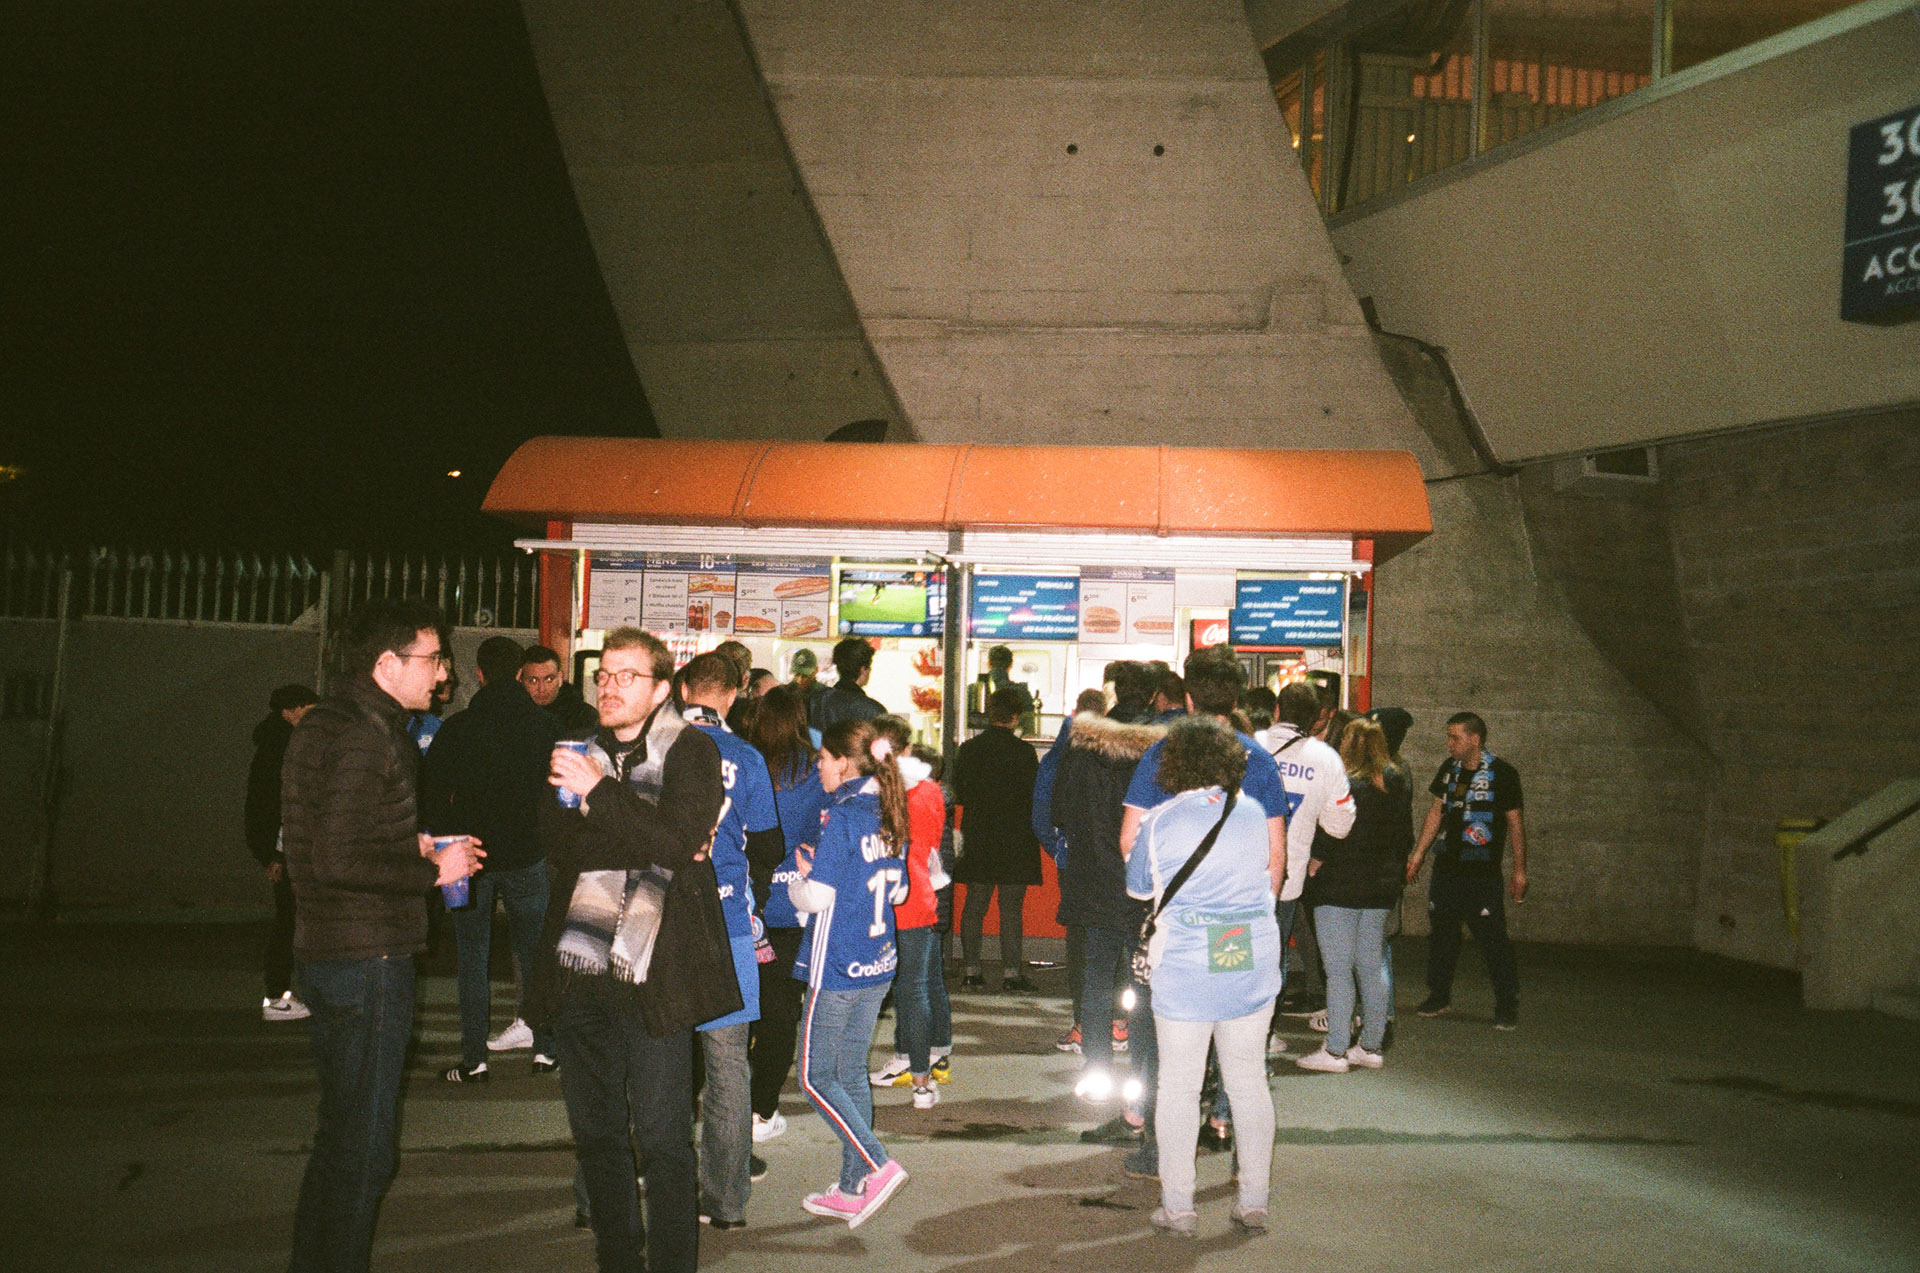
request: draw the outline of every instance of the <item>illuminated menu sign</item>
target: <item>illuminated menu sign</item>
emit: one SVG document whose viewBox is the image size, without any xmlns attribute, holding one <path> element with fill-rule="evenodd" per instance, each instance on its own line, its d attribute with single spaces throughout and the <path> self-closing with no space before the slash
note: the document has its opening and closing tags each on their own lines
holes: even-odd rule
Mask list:
<svg viewBox="0 0 1920 1273">
<path fill-rule="evenodd" d="M 1340 646 L 1344 637 L 1345 586 L 1342 580 L 1240 579 L 1236 585 L 1236 602 L 1230 618 L 1230 642 L 1235 646 Z"/>
<path fill-rule="evenodd" d="M 1841 316 L 1850 321 L 1891 317 L 1920 305 L 1920 104 L 1855 126 L 1850 130 Z"/>
<path fill-rule="evenodd" d="M 973 639 L 1004 641 L 1074 641 L 1079 637 L 1080 581 L 1077 576 L 1051 575 L 976 574 L 973 579 L 969 618 L 969 634 Z"/>
<path fill-rule="evenodd" d="M 1174 645 L 1175 632 L 1174 571 L 1132 567 L 1103 568 L 1087 567 L 1080 572 L 1079 640 L 1091 643 L 1144 644 Z"/>
</svg>

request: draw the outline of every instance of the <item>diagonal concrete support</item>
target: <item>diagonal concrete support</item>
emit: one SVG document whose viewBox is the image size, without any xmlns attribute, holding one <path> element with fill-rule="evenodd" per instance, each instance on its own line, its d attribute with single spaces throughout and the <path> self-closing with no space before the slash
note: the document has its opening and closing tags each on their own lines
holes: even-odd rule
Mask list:
<svg viewBox="0 0 1920 1273">
<path fill-rule="evenodd" d="M 740 0 L 735 4 L 788 143 L 873 347 L 916 433 L 930 440 L 1424 447 L 1372 344 L 1290 148 L 1239 0 L 1103 0 L 1099 3 L 1016 0 L 956 7 L 905 0 Z"/>
<path fill-rule="evenodd" d="M 523 0 L 530 42 L 581 210 L 634 362 L 663 436 L 817 438 L 855 419 L 899 417 L 784 146 L 732 13 L 720 0 Z"/>
</svg>

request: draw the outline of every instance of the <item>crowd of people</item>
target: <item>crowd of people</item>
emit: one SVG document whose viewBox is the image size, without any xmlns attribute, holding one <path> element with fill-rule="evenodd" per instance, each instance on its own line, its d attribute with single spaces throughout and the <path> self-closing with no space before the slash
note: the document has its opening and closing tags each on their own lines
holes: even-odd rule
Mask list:
<svg viewBox="0 0 1920 1273">
<path fill-rule="evenodd" d="M 1043 760 L 1020 734 L 1034 700 L 1017 682 L 990 685 L 983 730 L 960 747 L 949 770 L 866 690 L 873 647 L 856 637 L 835 646 L 833 687 L 803 650 L 784 685 L 732 641 L 679 667 L 664 643 L 631 627 L 606 634 L 589 707 L 552 650 L 495 637 L 480 645 L 471 704 L 441 721 L 435 705 L 453 670 L 441 616 L 418 602 L 374 601 L 349 616 L 339 634 L 339 677 L 326 699 L 291 685 L 275 692 L 259 732 L 247 808 L 248 841 L 282 899 L 270 938 L 262 1013 L 270 1021 L 308 1017 L 321 1090 L 317 1128 L 296 1211 L 293 1269 L 365 1269 L 377 1205 L 393 1172 L 400 1078 L 413 1016 L 414 961 L 427 947 L 431 887 L 443 886 L 457 948 L 461 1053 L 446 1082 L 483 1083 L 506 1053 L 530 1050 L 533 1074 L 557 1073 L 577 1155 L 576 1204 L 604 1270 L 693 1270 L 700 1227 L 737 1228 L 768 1165 L 756 1153 L 788 1130 L 778 1100 L 790 1077 L 843 1146 L 839 1176 L 800 1200 L 806 1211 L 859 1227 L 880 1211 L 910 1176 L 873 1131 L 873 1089 L 910 1087 L 912 1109 L 934 1109 L 953 1071 L 946 941 L 960 930 L 962 990 L 984 992 L 983 921 L 997 901 L 1001 991 L 1031 993 L 1021 919 L 1044 852 L 1056 861 L 1074 1019 L 1057 1046 L 1083 1054 L 1076 1094 L 1119 1111 L 1082 1138 L 1128 1144 L 1124 1171 L 1161 1182 L 1154 1228 L 1196 1233 L 1195 1152 L 1203 1134 L 1236 1152 L 1234 1225 L 1264 1230 L 1275 1115 L 1268 1077 L 1277 1011 L 1308 1013 L 1326 1041 L 1296 1064 L 1325 1073 L 1384 1066 L 1393 1026 L 1391 934 L 1402 889 L 1432 855 L 1433 943 L 1423 1015 L 1448 1011 L 1463 923 L 1487 955 L 1500 1028 L 1517 1023 L 1517 976 L 1504 925 L 1502 855 L 1513 851 L 1512 899 L 1527 887 L 1519 778 L 1469 712 L 1447 722 L 1448 759 L 1428 787 L 1435 800 L 1415 837 L 1404 712 L 1337 713 L 1311 682 L 1250 689 L 1230 648 L 1198 649 L 1181 670 L 1129 661 L 1108 665 L 1103 690 L 1085 692 Z M 520 978 L 518 1015 L 492 1038 L 489 965 L 496 902 L 503 911 Z M 892 1057 L 870 1073 L 867 1059 L 885 1002 L 894 1005 Z"/>
</svg>

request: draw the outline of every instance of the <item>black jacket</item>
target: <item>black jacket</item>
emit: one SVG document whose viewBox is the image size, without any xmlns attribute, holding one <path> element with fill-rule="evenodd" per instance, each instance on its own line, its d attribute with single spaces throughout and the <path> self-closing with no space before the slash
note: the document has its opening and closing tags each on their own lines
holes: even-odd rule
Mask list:
<svg viewBox="0 0 1920 1273">
<path fill-rule="evenodd" d="M 523 868 L 540 862 L 545 853 L 537 837 L 540 807 L 556 802 L 555 790 L 547 781 L 554 744 L 560 736 L 559 724 L 551 713 L 537 706 L 519 682 L 482 685 L 467 708 L 444 721 L 423 759 L 421 777 L 421 823 L 435 835 L 471 834 L 480 840 L 486 853 L 483 869 L 502 870 Z"/>
<path fill-rule="evenodd" d="M 1039 762 L 1033 747 L 1004 726 L 993 726 L 961 745 L 956 755 L 952 778 L 956 804 L 962 808 L 963 849 L 954 871 L 956 881 L 972 884 L 1040 884 L 1041 878 L 1039 845 L 1031 827 L 1031 803 Z"/>
<path fill-rule="evenodd" d="M 1405 865 L 1413 842 L 1410 778 L 1402 769 L 1389 769 L 1384 792 L 1367 782 L 1355 781 L 1350 785 L 1357 812 L 1352 829 L 1343 840 L 1317 834 L 1312 849 L 1312 857 L 1323 865 L 1310 877 L 1304 899 L 1312 905 L 1329 905 L 1355 909 L 1388 909 L 1397 905 L 1403 889 Z"/>
<path fill-rule="evenodd" d="M 539 982 L 533 988 L 532 1020 L 549 1019 L 569 975 L 560 971 L 555 954 L 580 872 L 596 870 L 642 870 L 656 865 L 674 871 L 645 984 L 629 987 L 650 1034 L 662 1037 L 740 1009 L 742 1001 L 711 861 L 694 857 L 709 847 L 725 798 L 718 747 L 703 731 L 691 726 L 679 732 L 665 759 L 659 801 L 650 805 L 617 777 L 604 778 L 585 801 L 585 812 L 561 809 L 556 800 L 541 806 L 551 888 Z M 610 756 L 624 749 L 608 730 L 597 736 Z"/>
<path fill-rule="evenodd" d="M 437 868 L 419 854 L 416 785 L 419 750 L 403 729 L 407 711 L 368 678 L 356 678 L 314 706 L 291 735 L 283 767 L 282 816 L 286 862 L 296 902 L 294 954 L 305 962 L 416 954 L 425 950 L 427 933 L 426 891 L 436 879 Z"/>
<path fill-rule="evenodd" d="M 271 713 L 256 725 L 252 737 L 255 750 L 250 764 L 244 810 L 244 830 L 248 850 L 262 866 L 270 866 L 282 857 L 278 844 L 281 825 L 282 767 L 293 727 L 279 711 Z"/>
<path fill-rule="evenodd" d="M 585 702 L 580 687 L 570 682 L 560 684 L 554 703 L 543 709 L 558 723 L 562 738 L 579 739 L 591 737 L 599 728 L 598 709 Z"/>
<path fill-rule="evenodd" d="M 1059 923 L 1071 926 L 1087 925 L 1137 931 L 1145 906 L 1126 895 L 1124 859 L 1120 856 L 1120 832 L 1125 794 L 1141 756 L 1167 732 L 1163 726 L 1132 723 L 1112 715 L 1104 718 L 1090 714 L 1073 717 L 1068 730 L 1066 748 L 1054 780 L 1050 818 L 1066 837 L 1067 849 L 1060 873 Z"/>
<path fill-rule="evenodd" d="M 843 682 L 826 691 L 810 709 L 813 726 L 823 732 L 830 726 L 843 720 L 870 720 L 886 712 L 885 707 L 865 692 L 863 688 L 850 682 Z"/>
</svg>

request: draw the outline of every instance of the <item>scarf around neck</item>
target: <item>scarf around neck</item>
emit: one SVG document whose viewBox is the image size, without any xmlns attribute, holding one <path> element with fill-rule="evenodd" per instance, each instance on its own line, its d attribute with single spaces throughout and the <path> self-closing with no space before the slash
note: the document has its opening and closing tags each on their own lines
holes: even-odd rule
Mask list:
<svg viewBox="0 0 1920 1273">
<path fill-rule="evenodd" d="M 569 971 L 592 975 L 610 974 L 633 985 L 645 983 L 673 871 L 658 866 L 642 870 L 598 870 L 579 873 L 556 952 L 560 965 Z M 602 728 L 586 751 L 607 776 L 619 778 L 646 804 L 656 807 L 663 789 L 665 758 L 688 724 L 669 700 L 656 709 L 633 744 L 622 748 L 611 732 Z"/>
</svg>

